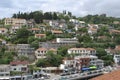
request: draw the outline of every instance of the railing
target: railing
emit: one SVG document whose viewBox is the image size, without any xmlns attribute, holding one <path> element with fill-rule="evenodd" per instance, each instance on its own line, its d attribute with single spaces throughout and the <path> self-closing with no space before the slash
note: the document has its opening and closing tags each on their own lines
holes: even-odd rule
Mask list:
<svg viewBox="0 0 120 80">
<path fill-rule="evenodd" d="M 81 73 L 71 74 L 72 75 L 61 76 L 60 79 L 55 79 L 58 80 L 71 80 L 82 79 L 95 76 L 103 74 L 103 71 L 101 70 L 95 70 L 93 71 L 85 72 Z"/>
</svg>

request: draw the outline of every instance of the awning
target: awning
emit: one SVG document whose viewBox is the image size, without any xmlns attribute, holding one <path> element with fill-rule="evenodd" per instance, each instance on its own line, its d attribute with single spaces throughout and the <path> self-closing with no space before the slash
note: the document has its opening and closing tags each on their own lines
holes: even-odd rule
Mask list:
<svg viewBox="0 0 120 80">
<path fill-rule="evenodd" d="M 82 68 L 82 70 L 90 70 L 90 68 Z"/>
<path fill-rule="evenodd" d="M 0 77 L 0 80 L 6 79 L 10 79 L 10 77 Z"/>
<path fill-rule="evenodd" d="M 97 67 L 95 66 L 92 66 L 88 68 L 92 69 L 97 69 Z"/>
</svg>

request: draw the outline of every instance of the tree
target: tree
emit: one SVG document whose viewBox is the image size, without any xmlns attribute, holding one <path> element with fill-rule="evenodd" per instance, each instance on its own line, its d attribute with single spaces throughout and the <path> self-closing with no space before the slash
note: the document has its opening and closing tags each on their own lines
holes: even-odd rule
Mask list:
<svg viewBox="0 0 120 80">
<path fill-rule="evenodd" d="M 68 11 L 68 14 L 71 18 L 72 14 L 72 13 Z"/>
<path fill-rule="evenodd" d="M 105 50 L 101 48 L 97 48 L 96 50 L 97 54 L 95 55 L 99 56 L 97 57 L 101 59 L 103 57 L 101 56 L 106 56 L 107 54 Z"/>
<path fill-rule="evenodd" d="M 29 44 L 33 42 L 34 40 L 35 42 L 35 37 L 34 36 L 30 36 L 29 38 L 28 36 L 28 42 Z"/>
<path fill-rule="evenodd" d="M 15 42 L 13 43 L 18 43 L 23 44 L 21 43 L 27 44 L 28 42 L 28 37 L 31 36 L 32 36 L 32 32 L 31 32 L 24 28 L 20 29 L 19 29 L 16 34 L 16 35 L 11 38 L 11 41 Z"/>
<path fill-rule="evenodd" d="M 37 24 L 44 22 L 43 21 L 43 13 L 40 11 L 35 11 L 33 14 L 33 18 Z"/>
<path fill-rule="evenodd" d="M 107 55 L 107 54 L 104 49 L 100 48 L 98 48 L 96 49 L 97 53 L 96 56 L 97 54 L 98 58 L 104 60 L 105 66 L 112 65 L 113 61 L 113 56 L 111 55 Z"/>
<path fill-rule="evenodd" d="M 32 48 L 33 47 L 34 49 L 38 49 L 39 47 L 39 42 L 40 41 L 36 40 L 34 41 L 30 44 Z"/>
<path fill-rule="evenodd" d="M 52 20 L 53 18 L 53 17 L 51 12 L 47 12 L 45 13 L 44 14 L 44 19 Z"/>
<path fill-rule="evenodd" d="M 3 52 L 0 52 L 0 64 L 8 64 L 14 59 L 14 55 L 16 55 L 12 52 L 6 52 L 2 49 L 0 50 Z"/>
<path fill-rule="evenodd" d="M 36 64 L 37 67 L 47 67 L 48 61 L 45 59 L 39 59 Z"/>
<path fill-rule="evenodd" d="M 87 28 L 81 28 L 77 31 L 84 33 L 87 33 Z"/>
<path fill-rule="evenodd" d="M 78 39 L 81 44 L 81 42 L 88 43 L 92 42 L 92 38 L 88 35 L 84 35 L 82 36 L 78 36 Z"/>
<path fill-rule="evenodd" d="M 58 19 L 58 17 L 56 13 L 54 11 L 53 15 L 53 19 L 56 20 Z"/>
<path fill-rule="evenodd" d="M 46 58 L 47 60 L 51 65 L 52 66 L 58 67 L 62 62 L 62 56 L 58 54 L 54 54 L 52 51 L 48 51 L 46 55 L 48 57 Z"/>
<path fill-rule="evenodd" d="M 68 30 L 69 29 L 73 29 L 75 25 L 71 23 L 67 23 Z"/>
<path fill-rule="evenodd" d="M 17 58 L 21 61 L 25 61 L 29 60 L 29 58 L 25 56 L 20 56 Z"/>
<path fill-rule="evenodd" d="M 67 51 L 69 47 L 63 46 L 65 47 L 59 47 L 58 50 L 58 54 L 64 57 L 65 56 L 67 55 Z"/>
<path fill-rule="evenodd" d="M 120 37 L 116 37 L 115 42 L 118 44 L 120 44 Z"/>
<path fill-rule="evenodd" d="M 32 33 L 26 29 L 24 28 L 20 29 L 19 29 L 16 34 L 16 37 L 19 38 L 27 38 L 32 35 Z"/>
</svg>

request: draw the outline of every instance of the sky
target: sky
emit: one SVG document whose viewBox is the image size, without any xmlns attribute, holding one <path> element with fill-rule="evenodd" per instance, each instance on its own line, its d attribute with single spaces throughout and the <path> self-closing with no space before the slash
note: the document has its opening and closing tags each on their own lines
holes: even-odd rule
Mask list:
<svg viewBox="0 0 120 80">
<path fill-rule="evenodd" d="M 102 14 L 104 13 L 108 15 L 108 16 L 119 17 L 120 17 L 120 0 L 1 0 L 0 3 L 0 18 L 11 17 L 13 13 L 18 13 L 19 11 L 22 12 L 29 12 L 39 10 L 43 10 L 44 12 L 51 11 L 57 11 L 62 12 L 64 10 L 69 11 L 73 13 L 73 15 L 80 16 L 85 16 L 89 14 Z"/>
</svg>

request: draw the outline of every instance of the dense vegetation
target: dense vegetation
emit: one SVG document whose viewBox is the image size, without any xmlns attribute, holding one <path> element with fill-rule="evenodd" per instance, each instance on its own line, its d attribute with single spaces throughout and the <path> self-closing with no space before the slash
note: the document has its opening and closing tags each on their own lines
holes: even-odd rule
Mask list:
<svg viewBox="0 0 120 80">
<path fill-rule="evenodd" d="M 25 13 L 20 12 L 16 14 L 13 14 L 12 18 L 20 18 L 28 20 L 33 19 L 34 19 L 35 23 L 37 23 L 38 26 L 34 26 L 38 28 L 39 28 L 39 24 L 44 22 L 42 21 L 45 20 L 58 20 L 63 19 L 65 20 L 67 25 L 67 29 L 63 30 L 63 32 L 64 32 L 62 36 L 58 36 L 58 37 L 63 38 L 70 38 L 77 37 L 79 42 L 79 44 L 77 44 L 73 47 L 89 47 L 94 48 L 96 49 L 98 58 L 104 60 L 106 66 L 109 65 L 113 64 L 113 56 L 107 54 L 104 49 L 109 48 L 110 48 L 114 49 L 116 45 L 120 45 L 120 34 L 110 34 L 109 30 L 110 28 L 108 27 L 112 27 L 115 29 L 120 30 L 120 24 L 113 24 L 114 21 L 120 21 L 120 19 L 119 18 L 111 17 L 107 17 L 106 14 L 96 15 L 88 15 L 84 17 L 80 17 L 76 18 L 77 17 L 73 16 L 71 12 L 69 12 L 63 11 L 63 13 L 53 12 L 47 12 L 43 13 L 42 11 L 35 11 L 33 12 L 23 12 Z M 28 31 L 26 27 L 22 27 L 24 28 L 18 30 L 16 33 L 17 34 L 11 34 L 13 35 L 9 38 L 3 35 L 0 35 L 0 38 L 4 39 L 12 43 L 17 44 L 30 44 L 31 46 L 32 47 L 36 49 L 39 48 L 39 42 L 42 42 L 54 40 L 57 36 L 56 36 L 50 31 L 43 31 L 38 33 L 42 33 L 46 34 L 46 38 L 39 39 L 34 37 L 34 35 L 32 32 Z M 47 66 L 58 66 L 61 62 L 64 57 L 68 57 L 71 56 L 67 54 L 67 51 L 69 47 L 63 46 L 65 47 L 62 47 L 58 48 L 58 54 L 53 54 L 53 52 L 48 52 L 47 54 L 47 58 L 38 60 L 39 61 L 35 64 L 38 66 L 46 67 Z M 84 21 L 89 24 L 96 24 L 100 25 L 101 24 L 106 24 L 103 26 L 99 26 L 98 32 L 92 35 L 89 35 L 88 32 L 88 27 L 86 23 L 86 27 L 82 28 L 79 28 L 78 31 L 75 32 L 75 28 L 74 30 L 75 24 L 74 24 L 70 22 L 69 23 L 69 19 L 75 19 L 79 20 Z M 14 53 L 12 52 L 5 52 L 5 50 L 1 48 L 2 52 L 1 50 L 0 59 L 0 63 L 6 64 L 13 60 Z M 20 60 L 28 59 L 26 57 L 19 57 Z M 51 26 L 47 25 L 46 24 L 46 28 L 52 29 L 51 28 Z M 71 30 L 74 34 L 67 32 L 67 30 Z M 0 23 L 2 25 L 4 20 L 1 20 Z M 9 26 L 4 26 L 8 29 L 11 27 Z M 105 38 L 98 38 L 100 35 L 100 37 L 102 36 Z M 11 55 L 8 55 L 9 54 Z"/>
<path fill-rule="evenodd" d="M 88 23 L 97 24 L 112 24 L 114 20 L 115 21 L 119 21 L 118 20 L 120 21 L 120 19 L 119 18 L 111 17 L 107 17 L 106 14 L 102 14 L 100 15 L 88 15 L 84 17 L 80 17 L 79 20 L 82 20 Z"/>
<path fill-rule="evenodd" d="M 42 23 L 43 21 L 43 19 L 49 20 L 53 20 L 62 19 L 68 20 L 70 16 L 71 17 L 72 15 L 72 13 L 70 12 L 66 13 L 66 11 L 63 11 L 63 15 L 61 12 L 58 16 L 57 13 L 58 12 L 47 12 L 43 13 L 42 11 L 36 11 L 28 13 L 26 12 L 24 13 L 20 12 L 16 14 L 12 14 L 14 15 L 11 17 L 16 18 L 20 18 L 28 20 L 33 19 L 34 19 L 36 23 Z M 68 14 L 69 16 L 65 16 L 65 14 Z"/>
<path fill-rule="evenodd" d="M 35 64 L 39 67 L 46 67 L 51 66 L 58 67 L 62 62 L 63 57 L 62 56 L 58 54 L 54 54 L 52 51 L 48 51 L 46 55 L 46 58 L 42 59 L 39 59 L 37 63 Z"/>
<path fill-rule="evenodd" d="M 8 64 L 13 60 L 15 55 L 17 55 L 13 52 L 5 52 L 5 47 L 2 47 L 0 50 L 0 64 Z"/>
</svg>

